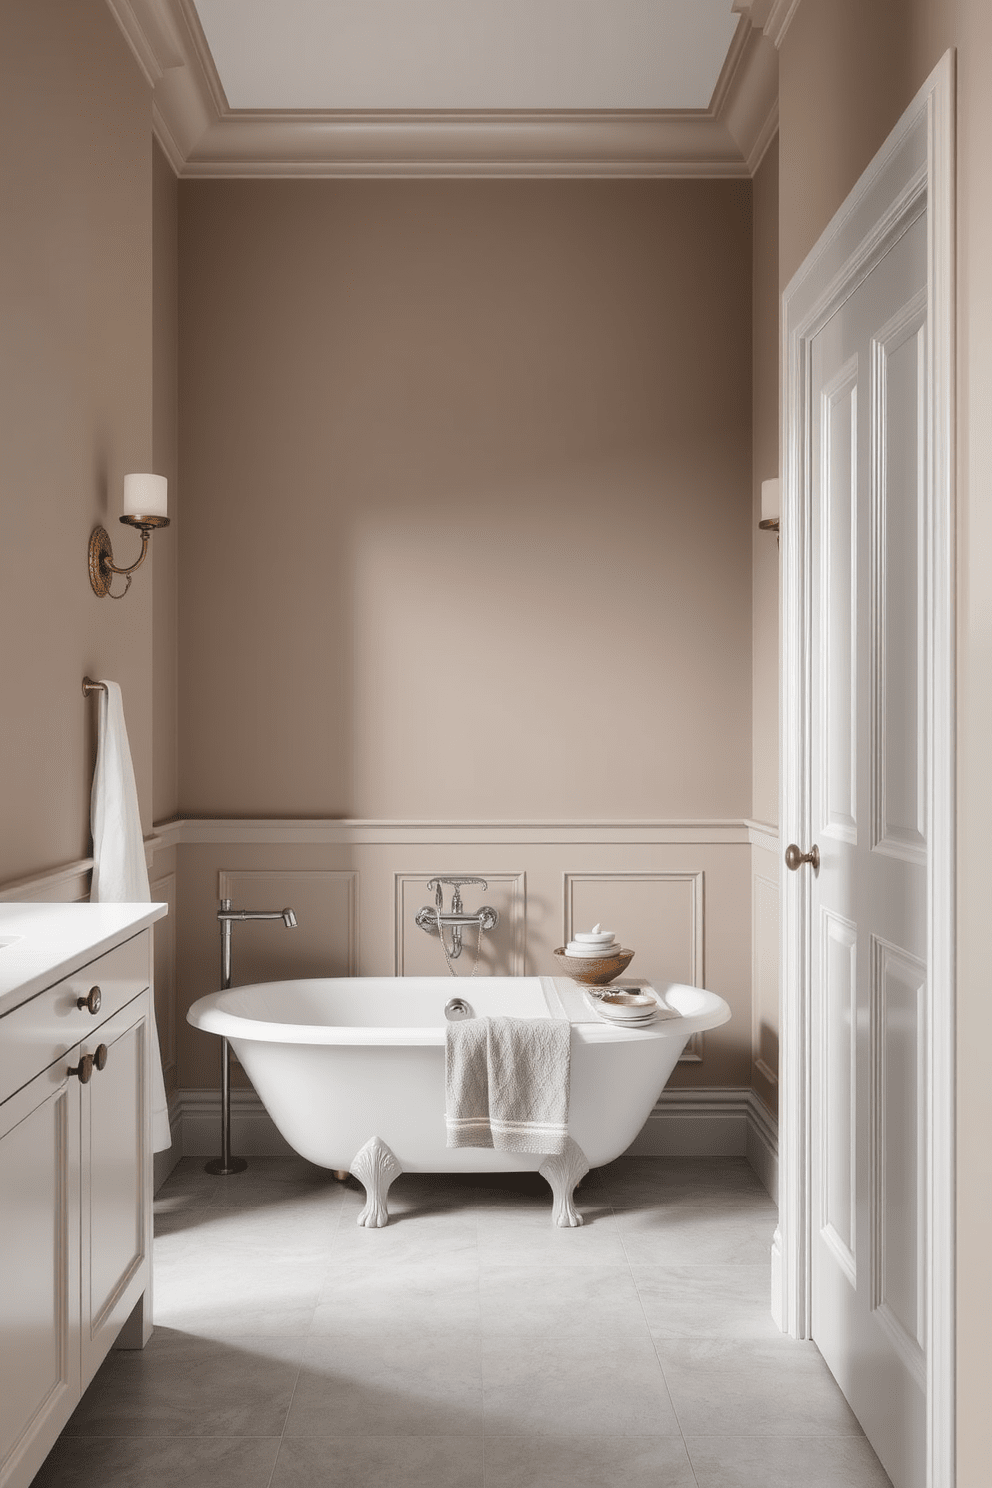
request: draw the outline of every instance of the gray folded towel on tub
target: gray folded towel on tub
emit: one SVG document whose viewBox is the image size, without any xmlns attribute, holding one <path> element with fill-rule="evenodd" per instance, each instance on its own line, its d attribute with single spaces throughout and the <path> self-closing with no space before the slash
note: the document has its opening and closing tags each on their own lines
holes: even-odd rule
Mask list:
<svg viewBox="0 0 992 1488">
<path fill-rule="evenodd" d="M 550 1155 L 564 1153 L 568 1132 L 570 1046 L 570 1023 L 564 1019 L 528 1019 L 496 1017 L 471 1019 L 450 1023 L 446 1026 L 446 1123 L 448 1147 L 479 1147 Z"/>
</svg>

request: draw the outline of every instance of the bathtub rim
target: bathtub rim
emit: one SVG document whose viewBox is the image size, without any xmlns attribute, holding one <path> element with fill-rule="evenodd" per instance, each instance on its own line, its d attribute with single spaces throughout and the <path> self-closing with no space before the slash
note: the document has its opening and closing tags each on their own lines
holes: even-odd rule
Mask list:
<svg viewBox="0 0 992 1488">
<path fill-rule="evenodd" d="M 303 983 L 361 986 L 362 982 L 401 982 L 429 984 L 444 988 L 455 983 L 433 977 L 350 977 L 288 978 L 236 987 L 204 996 L 192 1004 L 185 1017 L 192 1027 L 232 1040 L 314 1046 L 444 1046 L 447 1023 L 426 1025 L 348 1026 L 330 1024 L 286 1023 L 247 1018 L 235 1011 L 239 993 Z M 712 991 L 682 983 L 653 980 L 646 984 L 676 1009 L 679 1002 L 698 1005 L 692 1013 L 635 1029 L 591 1018 L 587 1021 L 570 1020 L 574 1035 L 586 1043 L 643 1041 L 677 1037 L 687 1042 L 695 1033 L 709 1030 L 728 1022 L 733 1014 L 726 1000 Z M 532 978 L 476 978 L 476 983 L 527 980 L 552 983 L 568 979 L 536 976 Z"/>
</svg>

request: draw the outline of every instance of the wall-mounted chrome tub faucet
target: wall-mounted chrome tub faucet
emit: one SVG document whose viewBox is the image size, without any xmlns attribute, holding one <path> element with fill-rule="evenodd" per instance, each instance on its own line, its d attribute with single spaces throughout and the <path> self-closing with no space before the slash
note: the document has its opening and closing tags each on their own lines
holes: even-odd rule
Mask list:
<svg viewBox="0 0 992 1488">
<path fill-rule="evenodd" d="M 490 906 L 483 906 L 475 913 L 465 913 L 461 893 L 462 887 L 469 885 L 479 886 L 484 892 L 488 886 L 484 878 L 462 875 L 431 877 L 426 888 L 435 892 L 435 906 L 423 906 L 415 915 L 415 923 L 426 932 L 439 935 L 446 962 L 452 975 L 456 974 L 451 963 L 461 955 L 463 948 L 463 927 L 476 926 L 478 936 L 475 960 L 471 975 L 475 973 L 479 962 L 483 933 L 493 930 L 499 921 L 498 912 Z M 450 908 L 446 913 L 443 906 L 443 885 L 449 886 L 452 890 Z M 445 939 L 444 927 L 450 927 L 451 935 L 450 945 Z"/>
<path fill-rule="evenodd" d="M 229 990 L 232 978 L 232 926 L 234 921 L 281 920 L 287 928 L 297 927 L 295 912 L 290 908 L 272 911 L 234 910 L 231 899 L 222 899 L 217 915 L 221 930 L 221 990 Z M 221 1156 L 205 1164 L 205 1171 L 214 1175 L 226 1176 L 246 1170 L 248 1165 L 245 1159 L 231 1156 L 231 1117 L 230 1047 L 227 1038 L 221 1040 Z"/>
</svg>

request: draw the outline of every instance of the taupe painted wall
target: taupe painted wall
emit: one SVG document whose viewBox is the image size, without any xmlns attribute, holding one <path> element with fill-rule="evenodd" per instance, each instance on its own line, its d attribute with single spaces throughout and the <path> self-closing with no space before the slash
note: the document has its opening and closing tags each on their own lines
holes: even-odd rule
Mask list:
<svg viewBox="0 0 992 1488">
<path fill-rule="evenodd" d="M 81 697 L 83 673 L 116 678 L 123 687 L 144 824 L 151 826 L 152 585 L 142 572 L 123 604 L 98 599 L 90 590 L 87 563 L 89 533 L 97 522 L 114 529 L 122 553 L 138 552 L 136 538 L 117 523 L 124 472 L 147 469 L 152 452 L 152 335 L 150 103 L 148 91 L 104 0 L 34 0 L 2 5 L 0 75 L 5 127 L 0 132 L 0 178 L 3 182 L 3 251 L 0 257 L 0 489 L 5 523 L 2 610 L 5 726 L 0 737 L 0 768 L 4 797 L 0 853 L 0 881 L 20 878 L 89 855 L 89 791 L 95 744 L 95 703 Z"/>
<path fill-rule="evenodd" d="M 958 926 L 957 949 L 958 1149 L 957 1161 L 958 1488 L 984 1488 L 992 1455 L 988 1337 L 992 1306 L 992 1278 L 987 1261 L 992 1247 L 992 1089 L 988 1077 L 988 1049 L 992 1040 L 992 1003 L 988 989 L 988 843 L 992 838 L 992 788 L 987 763 L 992 724 L 992 495 L 992 418 L 992 179 L 987 160 L 992 131 L 992 9 L 985 0 L 872 0 L 803 0 L 780 51 L 781 280 L 787 282 L 919 86 L 947 47 L 957 48 L 957 180 L 958 414 L 957 418 L 958 622 Z"/>
<path fill-rule="evenodd" d="M 174 817 L 178 809 L 178 532 L 181 526 L 178 451 L 178 182 L 169 162 L 156 142 L 152 146 L 153 229 L 152 254 L 153 288 L 153 410 L 152 469 L 169 480 L 170 527 L 156 532 L 151 549 L 154 576 L 153 625 L 153 818 L 157 823 Z"/>
<path fill-rule="evenodd" d="M 180 542 L 181 810 L 190 814 L 491 819 L 746 817 L 750 807 L 751 235 L 749 182 L 180 182 L 180 413 L 184 503 Z"/>
<path fill-rule="evenodd" d="M 752 359 L 752 468 L 753 480 L 752 535 L 752 818 L 773 828 L 778 823 L 779 628 L 780 549 L 776 535 L 759 529 L 762 481 L 779 476 L 780 347 L 778 249 L 779 215 L 779 145 L 776 137 L 753 178 Z M 751 1084 L 770 1110 L 777 1113 L 779 1034 L 779 854 L 756 845 L 752 853 L 751 990 L 752 1053 Z"/>
</svg>

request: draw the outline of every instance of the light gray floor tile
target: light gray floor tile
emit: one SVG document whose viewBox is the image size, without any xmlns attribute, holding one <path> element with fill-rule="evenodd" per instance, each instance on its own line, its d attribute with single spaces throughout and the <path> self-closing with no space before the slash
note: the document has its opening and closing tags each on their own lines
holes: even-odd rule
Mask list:
<svg viewBox="0 0 992 1488">
<path fill-rule="evenodd" d="M 311 1326 L 320 1290 L 318 1265 L 302 1265 L 294 1257 L 260 1255 L 258 1251 L 240 1252 L 231 1248 L 224 1254 L 195 1255 L 186 1251 L 155 1268 L 154 1313 L 157 1324 L 203 1337 L 232 1338 L 254 1335 L 306 1336 Z"/>
<path fill-rule="evenodd" d="M 862 1438 L 753 1439 L 733 1438 L 688 1438 L 687 1446 L 699 1488 L 798 1488 L 891 1488 L 890 1481 L 867 1441 Z"/>
<path fill-rule="evenodd" d="M 682 1438 L 620 1437 L 489 1437 L 485 1441 L 486 1488 L 697 1488 Z"/>
<path fill-rule="evenodd" d="M 201 1488 L 270 1488 L 290 1488 L 407 1488 L 481 1488 L 484 1426 L 487 1488 L 758 1488 L 889 1488 L 887 1480 L 816 1350 L 775 1334 L 768 1313 L 769 1255 L 775 1208 L 744 1159 L 624 1159 L 589 1174 L 576 1196 L 587 1225 L 572 1231 L 552 1226 L 550 1190 L 538 1174 L 402 1175 L 390 1192 L 391 1223 L 378 1231 L 357 1228 L 365 1191 L 299 1159 L 253 1159 L 247 1172 L 224 1180 L 203 1173 L 203 1159 L 183 1159 L 156 1198 L 156 1333 L 145 1352 L 110 1354 L 34 1488 Z M 679 1426 L 690 1440 L 694 1481 Z"/>
<path fill-rule="evenodd" d="M 481 1262 L 514 1260 L 531 1262 L 536 1266 L 563 1267 L 573 1265 L 621 1266 L 627 1263 L 624 1247 L 611 1212 L 590 1219 L 581 1202 L 576 1204 L 585 1221 L 581 1227 L 561 1228 L 553 1223 L 550 1201 L 542 1213 L 520 1215 L 500 1209 L 480 1209 L 478 1217 L 478 1248 Z"/>
<path fill-rule="evenodd" d="M 771 1343 L 659 1340 L 657 1348 L 684 1436 L 861 1436 L 861 1428 L 815 1347 L 784 1338 Z"/>
<path fill-rule="evenodd" d="M 574 1260 L 566 1266 L 549 1262 L 539 1265 L 519 1259 L 483 1263 L 480 1279 L 481 1318 L 485 1338 L 492 1343 L 545 1335 L 573 1339 L 576 1335 L 618 1337 L 645 1333 L 644 1313 L 627 1265 L 582 1265 Z"/>
<path fill-rule="evenodd" d="M 584 1183 L 610 1186 L 616 1191 L 641 1187 L 662 1194 L 688 1189 L 697 1192 L 708 1190 L 765 1193 L 763 1186 L 745 1157 L 682 1158 L 622 1157 L 612 1163 L 591 1171 Z"/>
<path fill-rule="evenodd" d="M 651 1265 L 770 1265 L 771 1244 L 775 1225 L 774 1216 L 727 1214 L 718 1218 L 698 1207 L 677 1211 L 642 1212 L 635 1216 L 618 1214 L 617 1219 L 626 1256 L 632 1266 Z"/>
<path fill-rule="evenodd" d="M 223 1255 L 233 1250 L 244 1252 L 253 1251 L 261 1255 L 318 1255 L 327 1251 L 336 1237 L 341 1217 L 340 1203 L 301 1204 L 288 1199 L 281 1204 L 241 1211 L 216 1204 L 204 1210 L 195 1227 L 187 1231 L 184 1254 Z"/>
<path fill-rule="evenodd" d="M 709 1338 L 777 1340 L 782 1336 L 771 1317 L 769 1266 L 632 1266 L 633 1279 L 649 1329 L 656 1340 L 676 1338 L 689 1339 Z"/>
<path fill-rule="evenodd" d="M 446 1437 L 381 1436 L 367 1437 L 286 1438 L 281 1446 L 271 1488 L 483 1488 L 482 1439 Z"/>
<path fill-rule="evenodd" d="M 62 1436 L 32 1484 L 32 1488 L 178 1488 L 268 1488 L 279 1445 L 279 1438 L 187 1438 L 179 1440 L 71 1437 Z"/>
<path fill-rule="evenodd" d="M 646 1336 L 640 1341 L 628 1338 L 596 1339 L 594 1346 L 546 1336 L 540 1343 L 522 1339 L 514 1345 L 484 1343 L 483 1366 L 486 1435 L 666 1436 L 679 1434 L 679 1427 L 655 1353 Z"/>
<path fill-rule="evenodd" d="M 479 1267 L 473 1250 L 460 1257 L 415 1260 L 391 1259 L 386 1267 L 377 1259 L 339 1262 L 336 1256 L 322 1282 L 318 1306 L 313 1319 L 313 1330 L 316 1334 L 351 1332 L 390 1325 L 401 1319 L 425 1328 L 479 1324 Z"/>
<path fill-rule="evenodd" d="M 303 1340 L 253 1337 L 230 1343 L 200 1338 L 158 1327 L 143 1351 L 111 1351 L 65 1429 L 68 1435 L 108 1436 L 279 1436 L 283 1430 L 299 1371 Z"/>
<path fill-rule="evenodd" d="M 411 1263 L 420 1260 L 474 1260 L 477 1255 L 477 1225 L 475 1215 L 461 1212 L 420 1214 L 390 1213 L 389 1224 L 376 1230 L 358 1226 L 357 1220 L 365 1199 L 359 1202 L 349 1203 L 342 1207 L 341 1219 L 330 1249 L 330 1262 L 381 1264 L 388 1261 Z"/>
<path fill-rule="evenodd" d="M 156 1195 L 156 1200 L 164 1196 L 173 1195 L 180 1193 L 200 1193 L 211 1199 L 218 1193 L 220 1183 L 228 1181 L 206 1173 L 203 1167 L 208 1159 L 201 1157 L 183 1157 L 173 1169 Z"/>
<path fill-rule="evenodd" d="M 477 1329 L 429 1333 L 400 1321 L 395 1328 L 380 1336 L 310 1337 L 285 1431 L 287 1436 L 481 1436 L 482 1426 L 482 1388 Z"/>
</svg>

